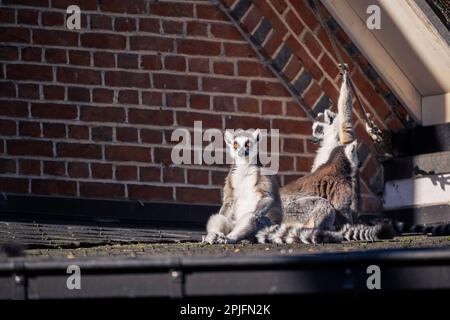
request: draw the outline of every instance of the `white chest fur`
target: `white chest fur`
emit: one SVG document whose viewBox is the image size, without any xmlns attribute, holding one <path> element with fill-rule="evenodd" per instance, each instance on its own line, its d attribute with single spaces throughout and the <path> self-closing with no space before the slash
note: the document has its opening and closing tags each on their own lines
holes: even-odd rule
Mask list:
<svg viewBox="0 0 450 320">
<path fill-rule="evenodd" d="M 332 151 L 332 150 L 340 144 L 338 139 L 333 135 L 329 135 L 325 136 L 324 140 L 321 142 L 321 146 L 320 147 L 317 151 L 312 168 L 311 172 L 313 172 L 321 165 L 327 162 Z"/>
<path fill-rule="evenodd" d="M 244 165 L 240 165 L 235 168 L 232 177 L 233 199 L 233 215 L 235 220 L 239 220 L 245 214 L 254 212 L 259 201 L 261 197 L 260 193 L 256 191 L 256 185 L 258 177 L 258 171 L 259 169 L 255 166 Z"/>
</svg>

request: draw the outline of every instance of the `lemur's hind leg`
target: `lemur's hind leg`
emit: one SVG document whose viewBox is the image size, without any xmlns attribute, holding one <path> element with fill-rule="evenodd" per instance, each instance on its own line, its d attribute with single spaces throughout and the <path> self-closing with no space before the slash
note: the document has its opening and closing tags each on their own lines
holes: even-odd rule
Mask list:
<svg viewBox="0 0 450 320">
<path fill-rule="evenodd" d="M 302 227 L 309 228 L 332 229 L 335 223 L 336 211 L 329 201 L 321 197 L 313 196 L 306 196 L 301 197 L 294 197 L 283 202 L 284 222 L 289 225 L 294 225 Z"/>
<path fill-rule="evenodd" d="M 207 235 L 203 237 L 202 242 L 210 244 L 217 243 L 233 230 L 235 224 L 232 220 L 225 216 L 221 214 L 213 214 L 209 219 L 207 223 Z"/>
<path fill-rule="evenodd" d="M 342 82 L 340 90 L 340 94 L 338 100 L 338 112 L 340 119 L 340 123 L 339 138 L 341 144 L 347 144 L 351 142 L 355 139 L 354 135 L 354 131 L 352 121 L 352 97 L 350 85 L 349 73 L 348 64 L 344 64 L 340 65 L 342 72 Z"/>
</svg>

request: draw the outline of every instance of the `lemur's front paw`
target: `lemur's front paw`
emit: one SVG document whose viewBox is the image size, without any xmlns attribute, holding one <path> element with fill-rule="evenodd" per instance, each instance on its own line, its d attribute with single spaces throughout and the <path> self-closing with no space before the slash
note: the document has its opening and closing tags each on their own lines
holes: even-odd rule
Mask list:
<svg viewBox="0 0 450 320">
<path fill-rule="evenodd" d="M 202 237 L 202 243 L 211 244 L 220 243 L 216 241 L 220 238 L 225 236 L 223 234 L 213 233 L 208 233 L 207 235 Z"/>
</svg>

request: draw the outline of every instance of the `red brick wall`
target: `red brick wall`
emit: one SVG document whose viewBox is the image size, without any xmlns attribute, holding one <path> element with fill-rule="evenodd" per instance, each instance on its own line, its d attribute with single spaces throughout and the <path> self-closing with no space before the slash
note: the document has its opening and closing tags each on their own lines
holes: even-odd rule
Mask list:
<svg viewBox="0 0 450 320">
<path fill-rule="evenodd" d="M 336 103 L 339 80 L 327 39 L 306 1 L 223 1 L 231 9 L 239 3 L 245 9 L 242 26 L 249 35 L 258 26 L 264 15 L 273 28 L 262 48 L 266 56 L 275 57 L 283 45 L 287 45 L 294 56 L 285 70 L 278 72 L 287 79 L 281 81 L 267 68 L 238 30 L 237 24 L 209 1 L 100 1 L 52 0 L 50 8 L 48 0 L 13 1 L 3 0 L 0 9 L 0 155 L 0 191 L 8 193 L 200 203 L 220 203 L 220 191 L 228 168 L 221 166 L 191 165 L 173 166 L 170 158 L 171 146 L 170 135 L 175 128 L 184 127 L 192 130 L 194 120 L 202 120 L 204 128 L 240 128 L 255 127 L 280 129 L 282 136 L 280 179 L 281 185 L 309 171 L 315 148 L 308 141 L 311 123 L 305 110 L 317 111 L 325 105 L 328 97 Z M 388 108 L 382 92 L 376 92 L 375 85 L 360 68 L 361 63 L 367 63 L 362 56 L 359 62 L 348 56 L 356 84 L 364 93 L 364 103 L 377 114 L 376 120 L 381 126 L 397 127 L 401 124 Z M 64 28 L 65 7 L 78 3 L 82 11 L 82 29 L 73 31 Z M 305 71 L 311 78 L 301 93 L 304 101 L 301 107 L 285 88 L 283 82 L 295 81 Z M 364 192 L 368 194 L 376 162 L 370 155 L 363 168 Z M 358 133 L 362 131 L 358 120 Z"/>
</svg>

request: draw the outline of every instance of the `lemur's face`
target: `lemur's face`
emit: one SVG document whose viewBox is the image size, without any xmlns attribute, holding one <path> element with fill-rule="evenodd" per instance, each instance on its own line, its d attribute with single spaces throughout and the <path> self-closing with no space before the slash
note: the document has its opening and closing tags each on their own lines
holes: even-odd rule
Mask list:
<svg viewBox="0 0 450 320">
<path fill-rule="evenodd" d="M 225 141 L 228 147 L 231 156 L 235 162 L 253 162 L 255 159 L 256 161 L 258 140 L 260 132 L 258 128 L 257 130 L 250 130 L 234 132 L 226 131 L 225 134 Z"/>
<path fill-rule="evenodd" d="M 346 145 L 344 150 L 345 152 L 345 154 L 350 163 L 353 168 L 359 167 L 359 161 L 357 149 L 357 140 L 354 140 L 354 141 Z"/>
<path fill-rule="evenodd" d="M 330 134 L 336 134 L 337 118 L 337 114 L 329 110 L 325 110 L 324 113 L 319 113 L 316 117 L 313 124 L 312 129 L 312 142 L 317 143 L 321 142 L 324 138 L 326 136 Z"/>
</svg>

